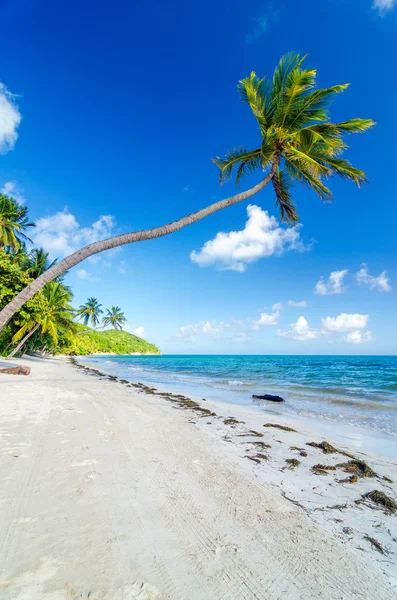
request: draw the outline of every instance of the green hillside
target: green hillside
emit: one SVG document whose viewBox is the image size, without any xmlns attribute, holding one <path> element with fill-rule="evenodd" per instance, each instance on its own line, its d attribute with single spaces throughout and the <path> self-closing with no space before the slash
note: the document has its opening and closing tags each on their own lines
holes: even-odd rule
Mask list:
<svg viewBox="0 0 397 600">
<path fill-rule="evenodd" d="M 160 354 L 159 349 L 154 345 L 139 337 L 124 331 L 113 330 L 99 331 L 90 330 L 85 326 L 78 324 L 79 332 L 73 339 L 69 341 L 60 342 L 56 350 L 57 354 L 85 355 L 99 353 L 107 353 L 123 355 L 136 353 L 147 354 Z M 85 333 L 79 333 L 84 330 L 88 331 Z"/>
</svg>

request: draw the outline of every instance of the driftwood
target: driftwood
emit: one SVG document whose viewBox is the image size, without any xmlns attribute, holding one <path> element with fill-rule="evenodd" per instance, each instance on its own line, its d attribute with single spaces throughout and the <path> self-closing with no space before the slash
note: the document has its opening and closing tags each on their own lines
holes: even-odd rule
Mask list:
<svg viewBox="0 0 397 600">
<path fill-rule="evenodd" d="M 7 367 L 0 366 L 0 374 L 21 375 L 29 375 L 31 370 L 29 367 L 21 366 L 17 365 L 11 366 L 11 365 Z"/>
<path fill-rule="evenodd" d="M 265 394 L 263 395 L 254 395 L 251 397 L 255 399 L 266 400 L 276 402 L 284 402 L 284 400 L 282 397 L 273 395 Z"/>
</svg>

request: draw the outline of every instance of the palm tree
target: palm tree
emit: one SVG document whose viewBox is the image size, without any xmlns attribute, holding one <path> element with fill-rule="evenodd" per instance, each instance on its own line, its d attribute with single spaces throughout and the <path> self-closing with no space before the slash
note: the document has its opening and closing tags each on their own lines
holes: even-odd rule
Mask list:
<svg viewBox="0 0 397 600">
<path fill-rule="evenodd" d="M 96 298 L 88 298 L 86 303 L 81 305 L 75 314 L 76 317 L 83 320 L 84 324 L 87 326 L 90 320 L 94 329 L 99 323 L 99 315 L 103 313 L 101 309 L 101 305 Z"/>
<path fill-rule="evenodd" d="M 43 248 L 35 248 L 29 253 L 28 258 L 27 263 L 26 263 L 28 275 L 34 279 L 38 277 L 50 268 L 56 264 L 57 260 L 51 260 L 48 253 L 45 252 Z"/>
<path fill-rule="evenodd" d="M 27 207 L 19 205 L 15 200 L 5 195 L 0 194 L 0 247 L 4 247 L 15 252 L 18 251 L 24 240 L 31 241 L 24 232 L 29 227 L 33 227 L 35 224 L 28 219 L 27 215 L 28 211 Z"/>
<path fill-rule="evenodd" d="M 72 319 L 73 311 L 70 302 L 72 298 L 72 294 L 70 290 L 60 282 L 50 282 L 43 288 L 40 300 L 40 309 L 35 316 L 31 316 L 16 333 L 12 339 L 13 343 L 19 342 L 7 358 L 12 358 L 23 346 L 26 342 L 35 332 L 39 330 L 41 334 L 48 333 L 52 338 L 56 346 L 58 339 L 58 333 L 62 332 L 67 334 L 75 332 L 76 326 Z"/>
<path fill-rule="evenodd" d="M 236 168 L 236 180 L 237 185 L 244 174 L 258 170 L 267 174 L 254 187 L 217 202 L 183 218 L 156 228 L 124 234 L 93 243 L 75 252 L 52 267 L 18 294 L 0 313 L 0 331 L 20 307 L 44 285 L 67 270 L 93 255 L 122 245 L 161 237 L 172 233 L 220 210 L 252 197 L 263 189 L 268 183 L 272 182 L 282 220 L 297 222 L 298 216 L 290 191 L 292 181 L 300 182 L 317 193 L 321 199 L 331 200 L 331 193 L 324 183 L 324 179 L 335 175 L 351 180 L 359 185 L 366 180 L 365 173 L 340 157 L 347 147 L 343 139 L 344 134 L 363 132 L 374 124 L 373 120 L 356 118 L 338 123 L 330 122 L 327 108 L 334 96 L 346 89 L 347 84 L 339 85 L 324 89 L 315 87 L 316 70 L 302 68 L 304 59 L 295 54 L 286 54 L 279 62 L 271 79 L 264 77 L 260 80 L 254 72 L 238 84 L 241 100 L 250 106 L 259 128 L 260 138 L 257 149 L 249 150 L 241 147 L 230 152 L 223 158 L 216 158 L 214 162 L 220 169 L 221 181 L 227 179 Z"/>
<path fill-rule="evenodd" d="M 126 323 L 127 320 L 124 314 L 118 306 L 116 307 L 112 306 L 110 310 L 107 308 L 107 313 L 105 317 L 103 317 L 102 322 L 104 327 L 111 324 L 116 330 L 122 330 L 122 326 Z"/>
</svg>

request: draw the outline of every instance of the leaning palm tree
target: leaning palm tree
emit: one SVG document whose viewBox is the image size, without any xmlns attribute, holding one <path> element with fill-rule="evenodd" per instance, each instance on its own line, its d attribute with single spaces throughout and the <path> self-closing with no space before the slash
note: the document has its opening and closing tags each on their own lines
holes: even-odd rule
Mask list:
<svg viewBox="0 0 397 600">
<path fill-rule="evenodd" d="M 29 220 L 27 215 L 28 211 L 27 207 L 19 205 L 15 200 L 5 195 L 0 194 L 0 246 L 17 253 L 20 248 L 24 240 L 31 241 L 24 232 L 29 227 L 33 227 L 35 224 Z"/>
<path fill-rule="evenodd" d="M 21 306 L 49 281 L 94 254 L 126 244 L 165 236 L 229 206 L 250 198 L 271 182 L 282 220 L 296 222 L 298 217 L 291 193 L 291 182 L 296 181 L 315 191 L 321 199 L 331 200 L 331 193 L 323 180 L 335 175 L 351 180 L 358 185 L 366 181 L 365 173 L 340 156 L 347 147 L 343 139 L 345 134 L 363 132 L 374 124 L 373 120 L 356 118 L 338 123 L 333 123 L 329 121 L 328 106 L 334 96 L 347 88 L 347 84 L 338 85 L 328 88 L 316 88 L 316 70 L 303 68 L 304 57 L 294 54 L 288 54 L 280 60 L 271 79 L 258 77 L 254 72 L 240 82 L 238 87 L 242 101 L 249 105 L 256 120 L 260 136 L 257 148 L 250 150 L 240 147 L 230 152 L 223 158 L 216 158 L 214 162 L 220 169 L 221 181 L 227 180 L 235 169 L 237 185 L 245 173 L 256 171 L 261 172 L 261 180 L 251 188 L 220 201 L 178 220 L 156 228 L 124 234 L 90 244 L 62 260 L 19 293 L 0 313 L 0 330 Z"/>
<path fill-rule="evenodd" d="M 75 313 L 76 317 L 83 320 L 84 324 L 87 326 L 90 321 L 91 325 L 95 328 L 99 323 L 99 317 L 103 312 L 101 308 L 102 306 L 96 298 L 88 298 L 85 304 L 80 305 L 79 309 Z"/>
<path fill-rule="evenodd" d="M 111 325 L 117 330 L 122 330 L 122 326 L 126 323 L 127 320 L 124 314 L 118 306 L 116 307 L 112 306 L 111 309 L 107 309 L 107 313 L 105 317 L 103 317 L 102 322 L 104 327 Z"/>
<path fill-rule="evenodd" d="M 41 334 L 48 333 L 52 338 L 56 346 L 59 333 L 69 334 L 75 332 L 76 326 L 72 319 L 73 314 L 73 310 L 70 304 L 72 298 L 72 294 L 70 290 L 60 282 L 49 282 L 43 289 L 40 301 L 40 309 L 35 316 L 31 316 L 16 333 L 12 339 L 13 344 L 19 342 L 7 358 L 12 358 L 16 353 L 20 351 L 29 338 L 38 330 Z"/>
</svg>

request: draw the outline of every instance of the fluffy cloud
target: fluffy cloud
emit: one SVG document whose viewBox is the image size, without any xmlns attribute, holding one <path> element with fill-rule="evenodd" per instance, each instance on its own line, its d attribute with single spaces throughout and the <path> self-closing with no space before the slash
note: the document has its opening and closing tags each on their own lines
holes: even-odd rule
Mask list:
<svg viewBox="0 0 397 600">
<path fill-rule="evenodd" d="M 36 246 L 42 247 L 54 257 L 63 257 L 68 255 L 81 247 L 99 240 L 109 237 L 115 224 L 113 216 L 109 215 L 102 216 L 89 227 L 80 227 L 74 215 L 70 213 L 67 209 L 52 216 L 42 218 L 36 221 L 36 227 L 32 235 Z"/>
<path fill-rule="evenodd" d="M 299 307 L 303 308 L 307 307 L 307 302 L 303 300 L 304 301 L 298 301 L 288 300 L 288 301 L 284 303 L 280 302 L 276 303 L 272 306 L 272 310 L 275 311 L 279 311 L 285 308 L 286 307 Z"/>
<path fill-rule="evenodd" d="M 212 335 L 221 333 L 226 328 L 230 327 L 230 326 L 222 322 L 217 323 L 214 319 L 212 322 L 208 321 L 202 321 L 197 323 L 193 325 L 181 326 L 179 332 L 175 336 L 175 337 L 184 339 L 188 341 L 195 341 L 195 335 Z"/>
<path fill-rule="evenodd" d="M 18 204 L 22 204 L 26 201 L 20 189 L 15 180 L 11 181 L 9 181 L 4 184 L 0 191 L 1 194 L 4 194 L 8 196 L 13 198 Z"/>
<path fill-rule="evenodd" d="M 373 8 L 379 11 L 380 14 L 382 15 L 392 8 L 396 5 L 397 0 L 373 0 Z"/>
<path fill-rule="evenodd" d="M 284 332 L 278 329 L 278 335 L 281 337 L 301 341 L 310 340 L 318 338 L 321 332 L 311 328 L 310 327 L 306 319 L 301 315 L 296 322 L 291 324 L 291 329 Z"/>
<path fill-rule="evenodd" d="M 142 337 L 144 333 L 144 328 L 143 326 L 139 326 L 133 330 L 133 334 L 137 335 L 138 337 Z"/>
<path fill-rule="evenodd" d="M 390 284 L 389 279 L 387 276 L 387 271 L 384 271 L 376 277 L 369 275 L 367 264 L 363 263 L 360 270 L 356 274 L 356 278 L 359 284 L 367 285 L 372 289 L 376 289 L 383 292 L 389 292 L 393 289 Z"/>
<path fill-rule="evenodd" d="M 342 342 L 343 341 L 350 343 L 359 344 L 371 341 L 372 340 L 372 336 L 370 331 L 365 331 L 356 330 L 349 332 L 347 335 L 342 338 Z"/>
<path fill-rule="evenodd" d="M 15 96 L 8 91 L 4 84 L 0 83 L 0 153 L 5 154 L 13 149 L 18 136 L 17 130 L 22 118 L 18 108 L 15 102 Z"/>
<path fill-rule="evenodd" d="M 261 317 L 260 317 L 259 321 L 257 321 L 258 326 L 273 326 L 278 324 L 279 316 L 279 314 L 280 313 L 276 312 L 272 314 L 265 313 L 261 313 Z"/>
<path fill-rule="evenodd" d="M 315 286 L 315 293 L 319 295 L 326 295 L 339 294 L 343 292 L 343 288 L 342 285 L 344 277 L 348 274 L 348 270 L 332 271 L 326 283 L 322 276 Z"/>
<path fill-rule="evenodd" d="M 78 269 L 76 273 L 77 277 L 80 279 L 92 282 L 94 282 L 98 281 L 98 277 L 95 276 L 85 270 L 85 269 L 81 268 L 83 269 Z"/>
<path fill-rule="evenodd" d="M 276 218 L 269 216 L 268 212 L 255 205 L 249 205 L 247 209 L 248 219 L 243 230 L 226 233 L 221 232 L 216 235 L 214 239 L 206 242 L 200 251 L 193 251 L 190 256 L 191 260 L 203 267 L 215 265 L 222 270 L 232 270 L 240 272 L 244 272 L 249 264 L 261 258 L 275 255 L 279 255 L 288 250 L 295 250 L 302 251 L 306 249 L 300 238 L 299 227 L 281 228 Z"/>
<path fill-rule="evenodd" d="M 350 330 L 356 330 L 363 329 L 367 326 L 369 315 L 367 314 L 351 314 L 343 313 L 335 317 L 330 317 L 322 318 L 322 325 L 325 330 L 331 332 L 342 332 Z"/>
</svg>

